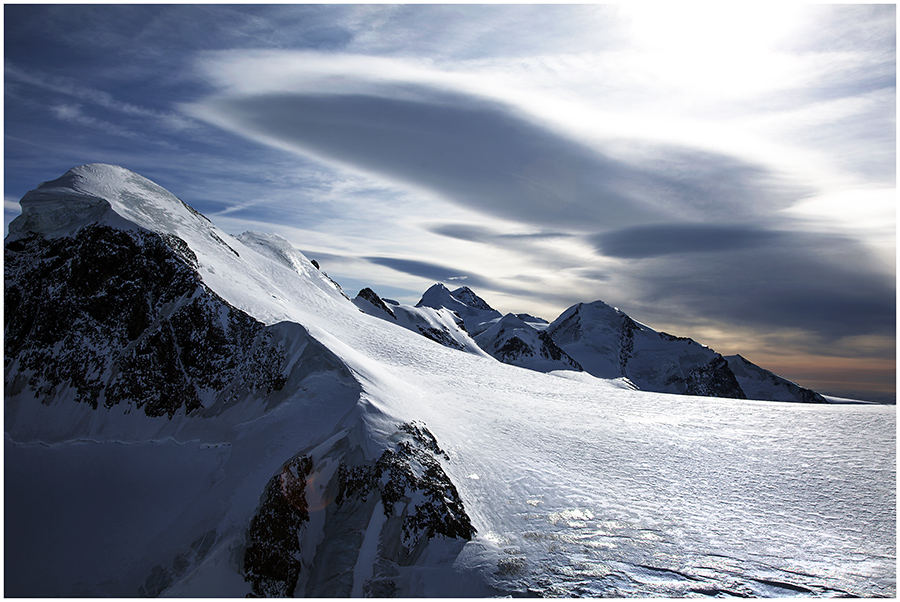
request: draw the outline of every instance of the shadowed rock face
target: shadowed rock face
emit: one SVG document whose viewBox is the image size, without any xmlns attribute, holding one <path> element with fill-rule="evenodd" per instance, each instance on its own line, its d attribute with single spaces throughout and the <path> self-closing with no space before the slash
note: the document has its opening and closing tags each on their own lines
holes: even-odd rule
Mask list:
<svg viewBox="0 0 900 602">
<path fill-rule="evenodd" d="M 519 338 L 514 336 L 510 338 L 500 347 L 495 351 L 494 356 L 503 363 L 511 363 L 525 356 L 533 356 L 533 351 L 529 346 Z"/>
<path fill-rule="evenodd" d="M 712 359 L 706 364 L 696 365 L 689 370 L 686 376 L 671 375 L 666 381 L 666 385 L 675 385 L 679 388 L 683 387 L 683 394 L 690 395 L 744 399 L 747 398 L 729 367 L 728 363 L 723 357 L 719 356 Z"/>
<path fill-rule="evenodd" d="M 556 344 L 546 332 L 538 330 L 524 321 L 518 315 L 508 314 L 496 323 L 479 334 L 476 341 L 485 351 L 501 362 L 540 371 L 563 370 L 582 370 L 581 366 Z"/>
<path fill-rule="evenodd" d="M 244 576 L 258 596 L 333 596 L 352 595 L 356 590 L 366 595 L 384 597 L 404 591 L 400 585 L 402 567 L 413 565 L 435 537 L 463 542 L 473 539 L 475 532 L 456 488 L 442 468 L 440 459 L 450 459 L 422 423 L 410 422 L 401 425 L 389 439 L 390 444 L 375 461 L 365 461 L 360 450 L 349 445 L 347 438 L 342 438 L 321 457 L 305 452 L 290 460 L 268 483 L 258 510 L 249 527 L 243 565 Z M 317 509 L 323 537 L 311 531 L 310 495 L 321 495 L 308 489 L 323 474 L 331 474 L 323 488 L 325 502 Z M 371 556 L 367 561 L 373 568 L 363 583 L 356 583 L 355 567 L 365 548 Z"/>
<path fill-rule="evenodd" d="M 469 306 L 480 310 L 489 311 L 494 311 L 492 307 L 483 299 L 478 296 L 467 286 L 463 286 L 452 291 L 451 294 L 460 301 Z"/>
<path fill-rule="evenodd" d="M 464 349 L 464 346 L 455 339 L 452 336 L 448 331 L 435 328 L 423 325 L 418 325 L 417 327 L 420 333 L 427 338 L 444 346 L 460 350 Z"/>
<path fill-rule="evenodd" d="M 475 533 L 456 488 L 444 472 L 437 458 L 442 457 L 449 461 L 449 456 L 439 447 L 435 438 L 422 424 L 412 422 L 399 426 L 403 434 L 395 449 L 385 450 L 373 466 L 359 465 L 351 469 L 344 464 L 338 473 L 339 485 L 337 503 L 353 497 L 364 499 L 373 492 L 380 496 L 385 516 L 392 517 L 395 505 L 419 493 L 423 501 L 404 517 L 402 529 L 405 547 L 410 550 L 423 535 L 428 538 L 440 535 L 451 538 L 471 539 Z"/>
<path fill-rule="evenodd" d="M 283 351 L 271 343 L 272 333 L 260 322 L 233 307 L 203 285 L 196 271 L 197 259 L 186 243 L 177 237 L 139 230 L 127 231 L 96 225 L 81 228 L 75 236 L 49 239 L 35 235 L 6 243 L 5 252 L 5 384 L 7 397 L 27 390 L 47 404 L 68 397 L 96 408 L 130 402 L 149 416 L 172 416 L 181 409 L 189 414 L 236 382 L 252 391 L 270 393 L 284 387 Z"/>
<path fill-rule="evenodd" d="M 261 506 L 251 522 L 247 537 L 247 545 L 243 562 L 245 580 L 251 583 L 254 593 L 259 596 L 270 597 L 292 597 L 294 592 L 301 569 L 300 555 L 301 551 L 298 534 L 303 524 L 309 521 L 308 505 L 305 494 L 306 480 L 312 469 L 312 462 L 308 456 L 298 456 L 287 462 L 279 473 L 272 478 L 267 485 Z"/>
<path fill-rule="evenodd" d="M 758 366 L 739 355 L 724 357 L 738 381 L 750 398 L 767 400 L 790 399 L 806 403 L 829 403 L 821 394 L 792 382 Z"/>
<path fill-rule="evenodd" d="M 388 315 L 396 320 L 396 317 L 394 313 L 374 291 L 370 288 L 366 287 L 359 291 L 358 296 L 359 297 L 366 300 L 376 307 L 384 311 Z"/>
</svg>

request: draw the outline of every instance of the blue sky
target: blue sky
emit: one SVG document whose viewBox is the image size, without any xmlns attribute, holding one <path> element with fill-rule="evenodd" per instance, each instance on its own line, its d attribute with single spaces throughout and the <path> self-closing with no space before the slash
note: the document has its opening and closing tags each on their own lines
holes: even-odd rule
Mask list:
<svg viewBox="0 0 900 602">
<path fill-rule="evenodd" d="M 156 181 L 231 232 L 277 232 L 319 263 L 353 295 L 364 285 L 385 296 L 412 303 L 434 281 L 470 286 L 501 311 L 531 312 L 551 320 L 573 303 L 603 299 L 655 328 L 703 341 L 724 354 L 739 353 L 796 381 L 836 394 L 881 395 L 895 384 L 896 12 L 894 5 L 671 5 L 488 5 L 5 5 L 5 222 L 13 218 L 23 193 L 83 162 L 118 163 Z"/>
</svg>

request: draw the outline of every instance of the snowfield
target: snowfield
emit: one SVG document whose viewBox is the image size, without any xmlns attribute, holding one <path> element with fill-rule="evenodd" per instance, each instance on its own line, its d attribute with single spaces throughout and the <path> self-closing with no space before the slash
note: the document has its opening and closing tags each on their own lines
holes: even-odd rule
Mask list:
<svg viewBox="0 0 900 602">
<path fill-rule="evenodd" d="M 229 303 L 284 335 L 312 339 L 287 349 L 293 377 L 277 395 L 253 394 L 232 405 L 153 419 L 127 404 L 93 410 L 61 389 L 53 399 L 37 399 L 25 389 L 5 397 L 6 596 L 246 596 L 252 589 L 241 573 L 249 526 L 270 480 L 301 454 L 313 463 L 305 485 L 309 516 L 301 535 L 302 566 L 295 595 L 491 596 L 496 595 L 587 596 L 896 596 L 895 407 L 876 405 L 778 403 L 641 392 L 622 379 L 608 380 L 573 371 L 542 373 L 501 363 L 486 355 L 453 349 L 361 310 L 288 242 L 271 235 L 228 236 L 164 190 L 120 167 L 79 167 L 23 204 L 23 215 L 11 225 L 7 243 L 35 233 L 50 237 L 69 236 L 83 224 L 102 223 L 179 236 L 195 254 L 203 283 Z M 461 498 L 476 534 L 470 541 L 436 535 L 409 557 L 391 547 L 396 515 L 376 494 L 340 509 L 332 493 L 341 462 L 373 462 L 398 438 L 398 424 L 424 424 L 445 455 L 434 453 Z M 73 188 L 79 203 L 63 202 Z"/>
</svg>

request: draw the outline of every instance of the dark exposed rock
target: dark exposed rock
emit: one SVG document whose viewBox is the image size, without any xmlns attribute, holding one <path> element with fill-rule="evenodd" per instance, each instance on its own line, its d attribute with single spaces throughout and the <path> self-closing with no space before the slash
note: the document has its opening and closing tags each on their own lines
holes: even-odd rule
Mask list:
<svg viewBox="0 0 900 602">
<path fill-rule="evenodd" d="M 812 390 L 797 384 L 756 365 L 740 355 L 732 355 L 725 358 L 742 387 L 756 398 L 768 399 L 779 398 L 783 400 L 791 399 L 805 403 L 829 403 L 822 395 Z"/>
<path fill-rule="evenodd" d="M 430 431 L 425 427 L 423 423 L 416 421 L 411 422 L 400 425 L 399 430 L 410 435 L 415 442 L 421 447 L 429 451 L 436 456 L 440 456 L 448 460 L 450 459 L 449 455 L 439 447 L 436 439 Z"/>
<path fill-rule="evenodd" d="M 440 535 L 450 538 L 472 539 L 475 532 L 456 488 L 441 467 L 438 457 L 450 458 L 439 446 L 435 438 L 421 423 L 411 422 L 399 427 L 405 435 L 396 445 L 396 449 L 386 449 L 374 464 L 351 467 L 342 464 L 338 471 L 339 489 L 335 502 L 339 504 L 348 498 L 354 497 L 363 499 L 374 493 L 380 496 L 386 517 L 393 514 L 395 504 L 418 493 L 425 500 L 415 506 L 414 511 L 407 514 L 403 524 L 404 545 L 409 548 L 416 544 L 423 535 L 429 538 Z"/>
<path fill-rule="evenodd" d="M 218 243 L 226 248 L 237 257 L 240 257 L 240 254 L 234 249 L 219 237 L 215 232 L 209 231 L 208 235 L 218 242 Z"/>
<path fill-rule="evenodd" d="M 629 317 L 623 314 L 623 318 L 620 331 L 619 363 L 622 374 L 627 376 L 627 367 L 628 361 L 632 358 L 634 347 L 634 333 L 641 328 Z"/>
<path fill-rule="evenodd" d="M 746 399 L 747 396 L 735 374 L 721 355 L 689 338 L 675 336 L 654 330 L 637 322 L 621 311 L 600 301 L 589 304 L 578 304 L 566 311 L 544 331 L 565 352 L 569 353 L 593 374 L 605 378 L 625 377 L 640 389 L 670 393 Z"/>
<path fill-rule="evenodd" d="M 493 309 L 486 301 L 477 295 L 468 286 L 463 286 L 452 291 L 451 294 L 460 301 L 466 305 L 481 310 L 492 311 Z"/>
<path fill-rule="evenodd" d="M 363 531 L 380 521 L 372 518 L 380 503 L 384 517 L 372 577 L 360 586 L 367 595 L 391 596 L 397 592 L 397 567 L 415 560 L 430 540 L 438 535 L 468 541 L 476 534 L 457 490 L 441 466 L 439 458 L 450 459 L 424 424 L 411 422 L 399 426 L 398 431 L 389 438 L 390 444 L 374 462 L 359 462 L 362 453 L 348 453 L 347 440 L 339 441 L 326 456 L 325 464 L 340 457 L 336 474 L 323 490 L 328 499 L 318 520 L 327 536 L 320 543 L 314 543 L 315 557 L 304 580 L 306 591 L 296 589 L 304 567 L 300 559 L 313 551 L 301 549 L 310 517 L 306 480 L 314 481 L 317 468 L 309 455 L 301 454 L 286 464 L 268 483 L 259 508 L 250 525 L 243 563 L 243 574 L 257 596 L 290 596 L 296 593 L 317 596 L 349 595 L 353 587 L 353 575 Z"/>
<path fill-rule="evenodd" d="M 664 332 L 660 331 L 658 334 L 660 338 L 667 341 L 672 342 L 678 341 L 685 342 L 690 345 L 697 342 L 688 337 L 683 337 L 674 335 Z"/>
<path fill-rule="evenodd" d="M 485 351 L 501 362 L 526 368 L 544 370 L 574 369 L 579 371 L 583 368 L 563 350 L 556 343 L 547 332 L 535 328 L 515 314 L 507 314 L 491 327 L 479 334 L 475 340 Z"/>
<path fill-rule="evenodd" d="M 533 352 L 529 345 L 516 336 L 512 336 L 504 342 L 504 344 L 493 353 L 494 357 L 500 361 L 506 363 L 510 363 L 520 358 L 533 355 Z"/>
<path fill-rule="evenodd" d="M 301 571 L 299 529 L 310 519 L 305 492 L 307 478 L 312 471 L 312 462 L 308 456 L 298 456 L 286 463 L 280 472 L 269 480 L 260 508 L 250 523 L 243 563 L 244 578 L 251 584 L 254 595 L 266 597 L 292 597 Z"/>
<path fill-rule="evenodd" d="M 95 224 L 81 229 L 72 237 L 48 239 L 35 235 L 9 242 L 5 249 L 5 383 L 8 393 L 30 388 L 36 397 L 51 400 L 69 390 L 74 399 L 96 408 L 130 402 L 150 416 L 172 416 L 180 409 L 189 413 L 203 406 L 202 401 L 238 381 L 251 390 L 270 392 L 284 387 L 282 351 L 270 343 L 271 334 L 263 324 L 227 303 L 203 284 L 196 271 L 198 259 L 184 241 L 172 235 L 162 235 L 146 231 L 124 231 Z"/>
<path fill-rule="evenodd" d="M 451 310 L 451 314 L 453 315 L 454 321 L 457 327 L 462 331 L 471 336 L 471 333 L 467 329 L 464 321 L 457 312 Z"/>
<path fill-rule="evenodd" d="M 582 304 L 578 304 L 570 316 L 558 324 L 554 322 L 545 332 L 559 345 L 573 342 L 581 338 L 583 333 L 583 329 L 581 325 L 581 317 L 580 312 Z"/>
<path fill-rule="evenodd" d="M 322 275 L 332 284 L 335 288 L 345 299 L 350 300 L 349 296 L 345 293 L 339 283 L 333 279 L 325 272 L 320 270 Z"/>
<path fill-rule="evenodd" d="M 422 335 L 442 345 L 452 348 L 462 350 L 466 348 L 464 346 L 451 336 L 449 332 L 433 327 L 421 325 L 416 325 Z"/>
<path fill-rule="evenodd" d="M 805 387 L 799 387 L 798 396 L 803 403 L 828 403 L 827 399 L 819 393 Z"/>
<path fill-rule="evenodd" d="M 578 371 L 584 370 L 580 365 L 560 348 L 546 332 L 540 331 L 538 336 L 542 343 L 540 352 L 543 357 L 556 361 L 561 361 L 570 365 Z"/>
<path fill-rule="evenodd" d="M 690 395 L 746 399 L 746 395 L 740 386 L 736 378 L 723 357 L 719 355 L 705 365 L 697 365 L 691 369 L 686 377 L 671 376 L 665 384 L 674 384 L 680 388 L 683 387 L 683 394 Z"/>
<path fill-rule="evenodd" d="M 366 287 L 359 291 L 357 296 L 367 301 L 377 308 L 381 309 L 395 320 L 397 319 L 395 314 L 371 288 Z"/>
</svg>

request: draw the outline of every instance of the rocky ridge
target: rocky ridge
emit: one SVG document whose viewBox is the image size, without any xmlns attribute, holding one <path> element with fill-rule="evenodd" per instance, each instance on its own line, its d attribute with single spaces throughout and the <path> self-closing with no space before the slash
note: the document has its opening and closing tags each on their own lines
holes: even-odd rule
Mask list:
<svg viewBox="0 0 900 602">
<path fill-rule="evenodd" d="M 582 370 L 581 366 L 557 345 L 545 331 L 538 331 L 516 315 L 508 314 L 475 337 L 475 341 L 487 352 L 500 361 L 509 364 L 545 372 L 556 370 Z"/>
<path fill-rule="evenodd" d="M 197 259 L 186 243 L 178 237 L 140 230 L 124 231 L 101 225 L 85 226 L 73 236 L 49 239 L 35 235 L 10 241 L 5 248 L 5 360 L 7 396 L 28 392 L 44 404 L 67 398 L 96 408 L 130 404 L 147 415 L 172 417 L 179 411 L 189 414 L 225 400 L 226 392 L 234 397 L 240 391 L 265 395 L 281 389 L 286 382 L 284 350 L 274 343 L 271 329 L 226 302 L 202 283 L 195 269 Z"/>
</svg>

